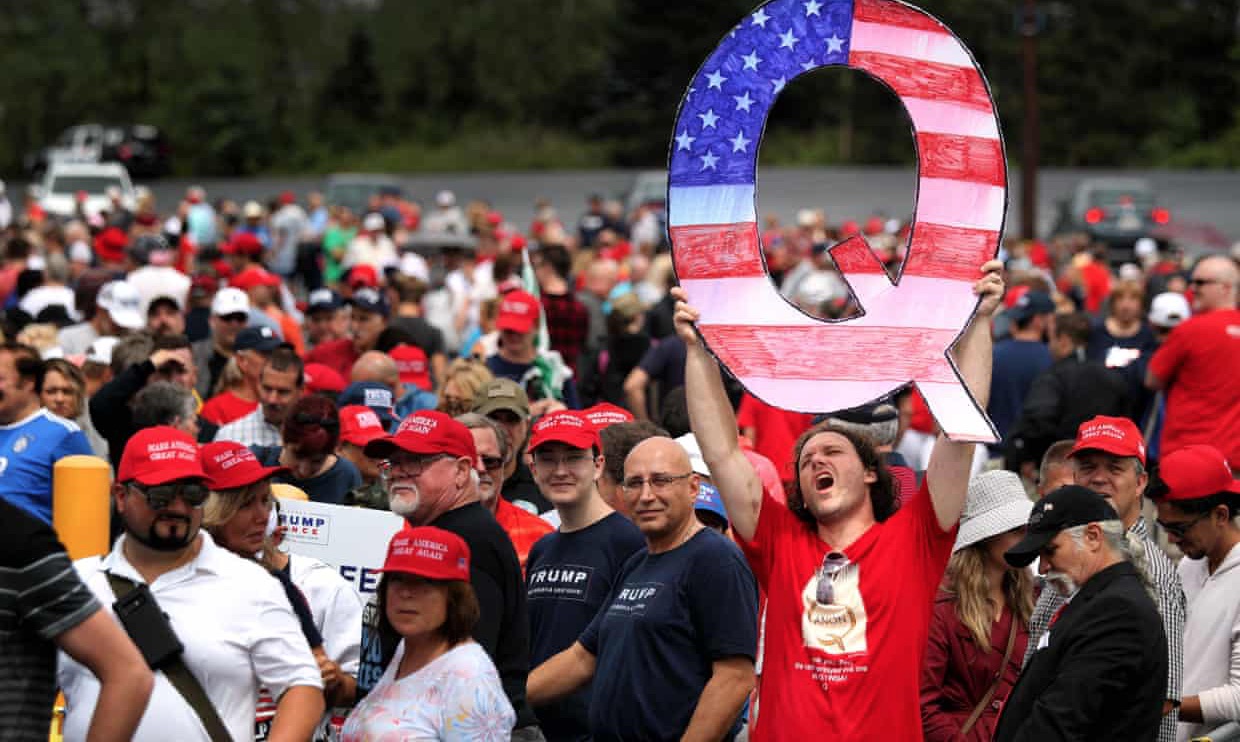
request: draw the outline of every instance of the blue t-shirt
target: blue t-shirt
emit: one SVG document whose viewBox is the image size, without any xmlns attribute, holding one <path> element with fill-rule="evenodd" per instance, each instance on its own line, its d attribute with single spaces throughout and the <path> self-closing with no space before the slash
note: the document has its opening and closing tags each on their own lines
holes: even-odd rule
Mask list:
<svg viewBox="0 0 1240 742">
<path fill-rule="evenodd" d="M 552 397 L 551 391 L 532 388 L 542 384 L 542 378 L 533 364 L 515 363 L 505 360 L 497 354 L 487 358 L 485 364 L 495 377 L 510 379 L 524 387 L 531 401 Z M 561 390 L 561 401 L 571 409 L 580 409 L 580 404 L 574 379 L 570 377 L 564 381 Z"/>
<path fill-rule="evenodd" d="M 579 640 L 597 658 L 593 701 L 590 708 L 590 725 L 595 741 L 679 739 L 687 728 L 701 694 L 712 675 L 712 662 L 739 655 L 752 659 L 757 655 L 757 583 L 740 551 L 727 537 L 704 527 L 684 544 L 660 555 L 641 550 L 630 558 L 604 609 L 599 612 Z M 726 739 L 733 739 L 739 725 L 739 717 Z"/>
<path fill-rule="evenodd" d="M 620 513 L 613 512 L 590 526 L 574 532 L 555 531 L 541 538 L 530 550 L 526 568 L 527 604 L 530 617 L 531 646 L 530 667 L 536 667 L 575 642 L 604 604 L 629 557 L 645 547 L 645 540 L 639 529 Z M 588 685 L 575 693 L 556 702 L 535 708 L 542 730 L 549 740 L 589 740 L 589 706 L 591 691 Z"/>
<path fill-rule="evenodd" d="M 1050 366 L 1052 361 L 1048 347 L 1042 342 L 1008 339 L 998 342 L 994 347 L 990 396 L 987 412 L 1001 436 L 1004 440 L 1020 418 L 1025 398 L 1035 378 Z"/>
<path fill-rule="evenodd" d="M 93 455 L 87 438 L 76 423 L 57 416 L 43 407 L 25 419 L 7 426 L 0 426 L 0 497 L 50 524 L 52 520 L 52 484 L 54 463 L 67 455 Z"/>
<path fill-rule="evenodd" d="M 687 350 L 683 341 L 677 335 L 671 335 L 660 340 L 647 351 L 638 366 L 653 380 L 658 380 L 661 384 L 660 393 L 664 395 L 671 391 L 684 385 Z"/>
</svg>

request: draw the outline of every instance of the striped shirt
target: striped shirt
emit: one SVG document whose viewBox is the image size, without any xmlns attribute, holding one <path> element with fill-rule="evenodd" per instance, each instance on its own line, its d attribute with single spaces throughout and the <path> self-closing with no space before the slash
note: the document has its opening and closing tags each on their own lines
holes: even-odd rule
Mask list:
<svg viewBox="0 0 1240 742">
<path fill-rule="evenodd" d="M 56 639 L 83 622 L 102 607 L 78 577 L 55 533 L 49 526 L 7 500 L 0 497 L 0 720 L 0 740 L 47 739 L 55 695 Z"/>
<path fill-rule="evenodd" d="M 1140 538 L 1145 551 L 1146 562 L 1150 580 L 1154 587 L 1156 603 L 1163 622 L 1168 645 L 1168 672 L 1166 698 L 1177 702 L 1181 700 L 1183 669 L 1183 633 L 1186 610 L 1186 602 L 1179 577 L 1175 566 L 1155 541 L 1151 539 L 1148 527 L 1143 517 L 1139 517 L 1128 532 Z M 1046 587 L 1040 594 L 1029 623 L 1029 641 L 1023 664 L 1027 665 L 1038 646 L 1054 615 L 1067 602 L 1057 589 Z M 1162 718 L 1158 738 L 1159 742 L 1175 742 L 1178 708 Z"/>
</svg>

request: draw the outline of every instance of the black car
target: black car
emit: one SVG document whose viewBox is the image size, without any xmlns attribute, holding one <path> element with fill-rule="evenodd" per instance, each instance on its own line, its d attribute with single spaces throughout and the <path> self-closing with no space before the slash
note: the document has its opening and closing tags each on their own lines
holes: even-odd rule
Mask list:
<svg viewBox="0 0 1240 742">
<path fill-rule="evenodd" d="M 51 163 L 60 162 L 83 163 L 102 163 L 115 162 L 123 165 L 135 177 L 159 177 L 171 173 L 170 148 L 164 136 L 157 127 L 144 124 L 121 124 L 115 125 L 83 124 L 66 129 L 53 145 L 27 155 L 24 161 L 25 169 L 32 179 L 40 179 Z"/>
</svg>

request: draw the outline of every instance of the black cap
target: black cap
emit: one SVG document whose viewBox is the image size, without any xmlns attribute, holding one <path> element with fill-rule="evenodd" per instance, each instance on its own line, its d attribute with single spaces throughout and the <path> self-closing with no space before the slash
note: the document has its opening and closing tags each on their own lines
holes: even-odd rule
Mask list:
<svg viewBox="0 0 1240 742">
<path fill-rule="evenodd" d="M 1036 503 L 1030 515 L 1026 534 L 1022 540 L 1005 553 L 1004 558 L 1011 566 L 1024 567 L 1031 563 L 1041 550 L 1060 532 L 1066 529 L 1095 522 L 1120 519 L 1117 512 L 1102 496 L 1087 488 L 1077 485 L 1066 485 L 1051 492 Z"/>
<path fill-rule="evenodd" d="M 366 287 L 355 290 L 349 302 L 352 306 L 359 310 L 381 314 L 386 318 L 389 314 L 389 306 L 386 298 L 382 292 L 373 288 Z"/>
<path fill-rule="evenodd" d="M 330 289 L 325 288 L 321 288 L 310 292 L 308 296 L 307 314 L 313 313 L 317 311 L 333 311 L 339 309 L 344 305 L 344 301 L 338 293 Z"/>
<path fill-rule="evenodd" d="M 238 333 L 234 342 L 234 350 L 253 350 L 264 353 L 269 353 L 282 345 L 284 341 L 268 326 L 253 326 L 243 329 Z"/>
<path fill-rule="evenodd" d="M 1023 294 L 1007 312 L 1010 318 L 1014 321 L 1019 322 L 1038 315 L 1051 314 L 1055 313 L 1055 304 L 1050 295 L 1045 292 L 1032 290 Z"/>
</svg>

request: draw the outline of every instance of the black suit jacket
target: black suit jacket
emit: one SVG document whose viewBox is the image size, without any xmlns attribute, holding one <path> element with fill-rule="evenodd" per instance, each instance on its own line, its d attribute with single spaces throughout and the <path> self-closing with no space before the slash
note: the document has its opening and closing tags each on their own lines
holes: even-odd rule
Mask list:
<svg viewBox="0 0 1240 742">
<path fill-rule="evenodd" d="M 1137 570 L 1130 562 L 1121 562 L 1097 573 L 1083 585 L 1048 632 L 1047 646 L 1035 652 L 1005 703 L 994 738 L 998 742 L 1065 740 L 1109 740 L 1139 742 L 1157 738 L 1163 703 L 1166 697 L 1167 653 L 1166 638 L 1156 606 L 1143 587 Z"/>
</svg>

